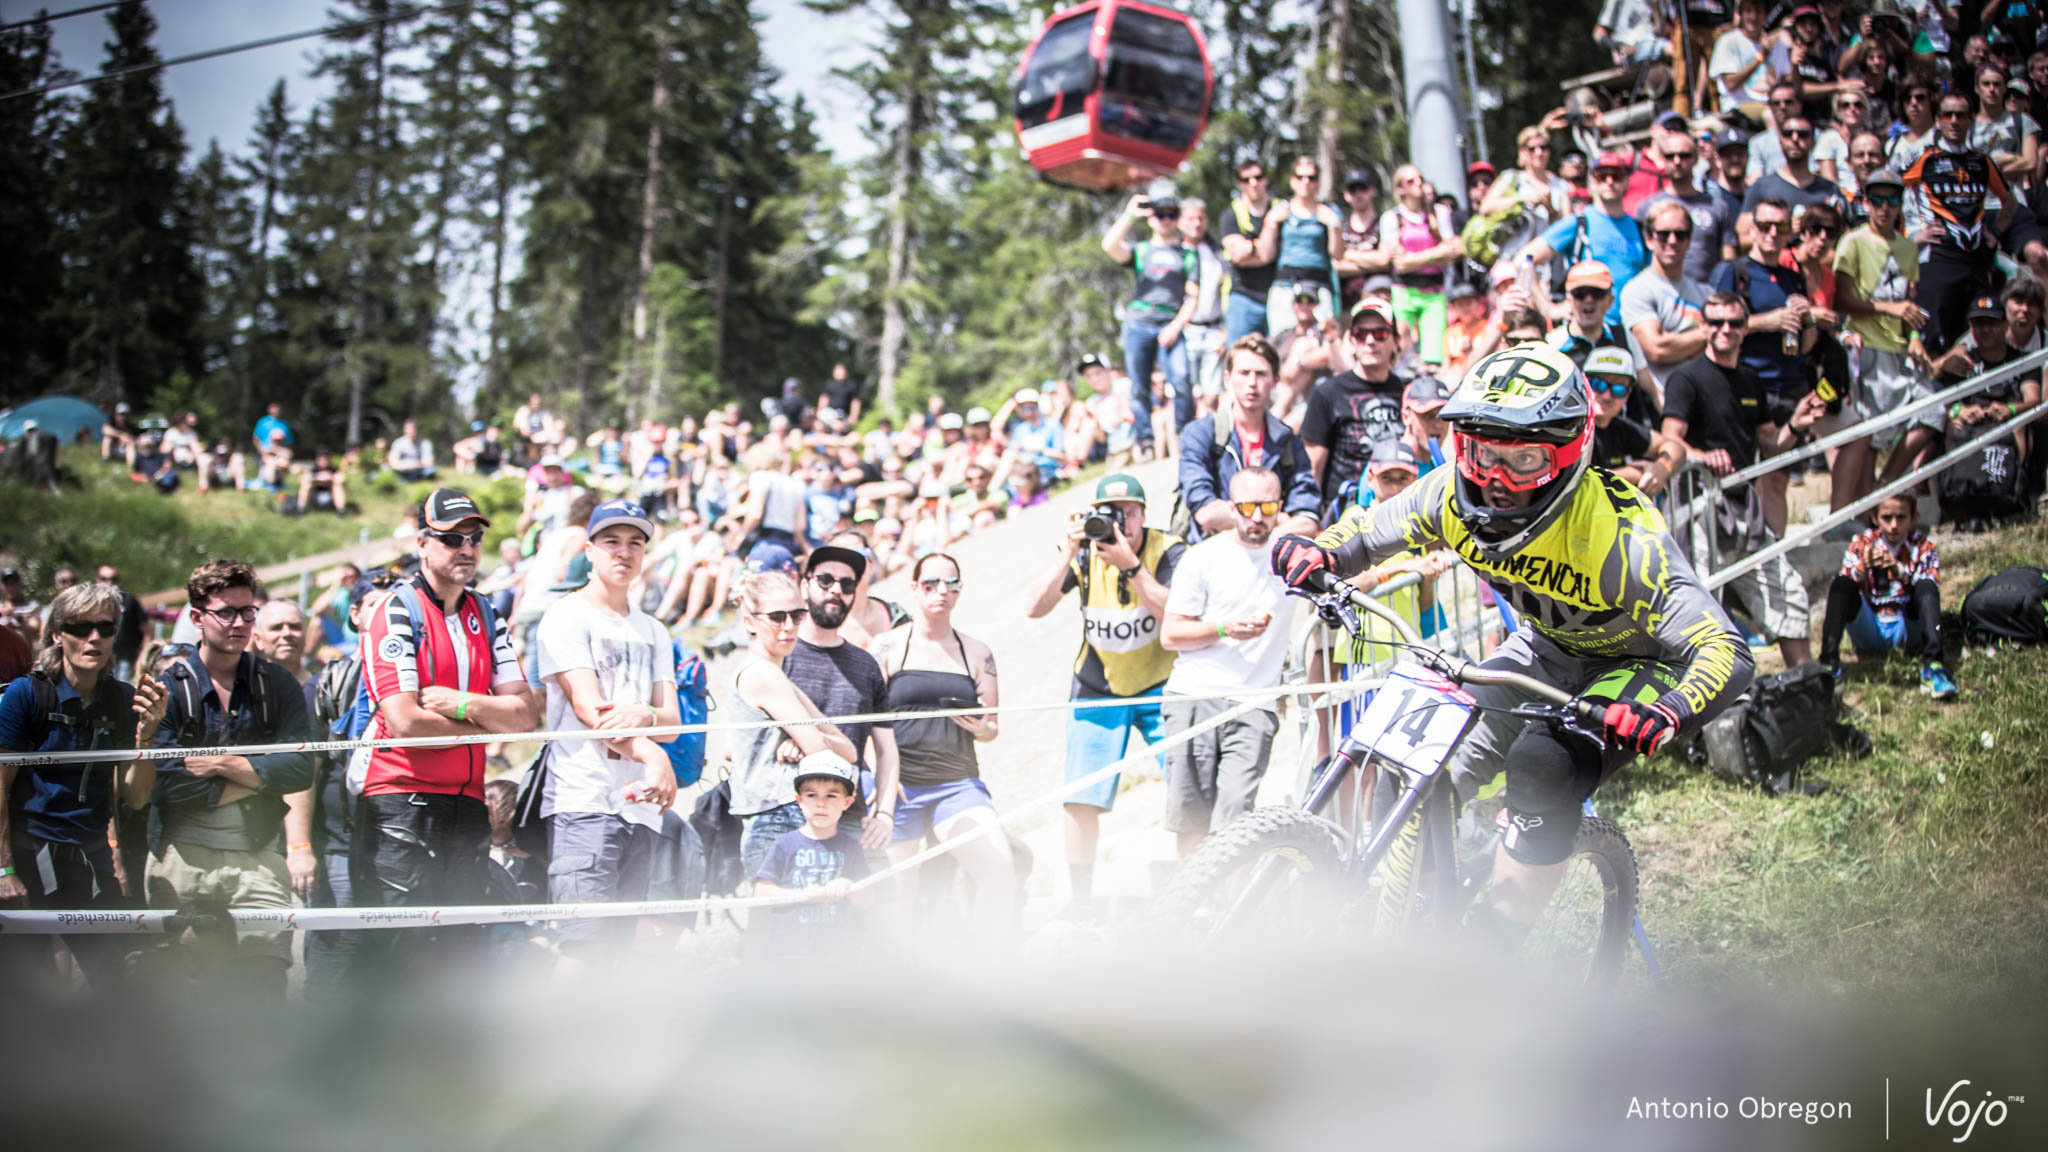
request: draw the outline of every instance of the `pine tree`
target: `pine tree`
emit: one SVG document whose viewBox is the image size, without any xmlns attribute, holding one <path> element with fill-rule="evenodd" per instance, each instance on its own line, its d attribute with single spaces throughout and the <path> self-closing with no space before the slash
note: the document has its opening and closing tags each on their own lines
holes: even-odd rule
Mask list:
<svg viewBox="0 0 2048 1152">
<path fill-rule="evenodd" d="M 70 316 L 69 376 L 98 403 L 141 402 L 180 371 L 195 379 L 202 369 L 196 327 L 203 310 L 201 284 L 194 269 L 181 204 L 184 145 L 182 129 L 163 96 L 160 57 L 152 42 L 157 25 L 147 5 L 128 3 L 107 17 L 112 36 L 102 70 L 143 69 L 93 84 L 64 140 L 62 197 L 70 218 L 63 303 Z"/>
<path fill-rule="evenodd" d="M 41 95 L 0 101 L 0 267 L 8 270 L 0 278 L 0 406 L 9 406 L 40 394 L 56 382 L 67 354 L 69 315 L 54 305 L 61 299 L 63 278 L 58 153 L 53 145 L 72 109 L 62 99 Z M 64 79 L 52 60 L 49 24 L 33 24 L 0 32 L 0 91 L 17 91 Z"/>
</svg>

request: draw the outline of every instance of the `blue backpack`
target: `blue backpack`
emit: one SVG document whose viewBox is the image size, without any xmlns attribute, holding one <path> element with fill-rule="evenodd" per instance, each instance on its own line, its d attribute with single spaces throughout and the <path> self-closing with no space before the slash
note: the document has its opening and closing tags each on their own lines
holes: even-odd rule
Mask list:
<svg viewBox="0 0 2048 1152">
<path fill-rule="evenodd" d="M 676 682 L 680 723 L 687 725 L 705 723 L 713 704 L 709 691 L 708 666 L 699 654 L 672 640 L 676 663 Z M 687 787 L 696 783 L 701 777 L 707 758 L 707 733 L 685 733 L 664 746 L 675 773 L 678 787 Z"/>
</svg>

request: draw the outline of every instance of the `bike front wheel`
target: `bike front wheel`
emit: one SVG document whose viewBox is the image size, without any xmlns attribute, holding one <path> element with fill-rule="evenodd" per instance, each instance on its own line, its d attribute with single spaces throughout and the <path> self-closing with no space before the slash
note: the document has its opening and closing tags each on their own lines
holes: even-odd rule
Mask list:
<svg viewBox="0 0 2048 1152">
<path fill-rule="evenodd" d="M 1150 909 L 1148 934 L 1160 939 L 1212 943 L 1228 941 L 1297 940 L 1322 933 L 1334 925 L 1343 864 L 1342 840 L 1336 828 L 1321 818 L 1297 808 L 1263 808 L 1251 811 L 1212 834 L 1184 861 Z"/>
</svg>

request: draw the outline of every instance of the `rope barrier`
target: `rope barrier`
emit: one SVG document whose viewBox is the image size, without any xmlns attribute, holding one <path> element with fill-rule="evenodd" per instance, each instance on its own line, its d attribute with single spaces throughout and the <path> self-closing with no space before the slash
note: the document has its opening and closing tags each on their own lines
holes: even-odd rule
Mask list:
<svg viewBox="0 0 2048 1152">
<path fill-rule="evenodd" d="M 601 919 L 625 916 L 668 915 L 793 905 L 810 902 L 808 893 L 796 892 L 772 897 L 720 897 L 599 904 L 486 905 L 427 908 L 350 908 L 230 910 L 228 915 L 239 928 L 297 931 L 344 929 L 380 929 Z M 1110 778 L 1146 758 L 1154 758 L 1260 706 L 1256 700 L 1244 699 L 1229 709 L 1076 780 L 1070 781 L 967 832 L 878 871 L 852 885 L 853 892 L 868 890 L 1052 804 Z M 192 919 L 172 911 L 70 910 L 24 911 L 0 910 L 0 934 L 45 935 L 161 933 L 180 929 Z M 1323 686 L 1362 690 L 1372 683 Z M 1176 697 L 1180 699 L 1218 699 L 1222 696 Z M 1131 698 L 1118 698 L 1117 706 L 1129 706 Z M 1285 694 L 1261 691 L 1260 696 Z"/>
<path fill-rule="evenodd" d="M 591 729 L 421 737 L 390 737 L 225 746 L 21 753 L 0 753 L 0 766 L 41 766 L 82 763 L 126 762 L 140 759 L 167 760 L 198 756 L 347 752 L 362 748 L 443 748 L 481 744 L 518 743 L 587 739 L 622 739 L 645 736 L 661 739 L 686 734 L 839 723 L 874 723 L 1020 712 L 1066 711 L 1129 706 L 1134 697 L 1107 697 L 985 707 L 870 713 L 789 720 L 739 721 L 602 730 Z M 1260 689 L 1244 688 L 1222 693 L 1176 695 L 1176 699 L 1195 701 L 1238 701 L 1275 699 L 1300 693 L 1350 689 L 1350 683 L 1329 683 Z"/>
</svg>

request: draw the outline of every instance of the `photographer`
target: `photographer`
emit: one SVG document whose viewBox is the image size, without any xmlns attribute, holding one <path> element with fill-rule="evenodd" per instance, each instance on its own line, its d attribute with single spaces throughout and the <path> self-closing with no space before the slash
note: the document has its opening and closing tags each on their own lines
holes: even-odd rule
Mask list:
<svg viewBox="0 0 2048 1152">
<path fill-rule="evenodd" d="M 1075 666 L 1071 699 L 1121 698 L 1129 705 L 1074 710 L 1069 717 L 1065 779 L 1076 780 L 1125 757 L 1133 731 L 1141 732 L 1148 743 L 1157 743 L 1164 732 L 1159 697 L 1175 657 L 1160 644 L 1168 587 L 1186 546 L 1179 537 L 1144 527 L 1145 493 L 1139 482 L 1127 474 L 1113 474 L 1098 482 L 1092 509 L 1072 516 L 1058 567 L 1047 571 L 1028 597 L 1027 616 L 1032 619 L 1044 618 L 1067 592 L 1078 588 L 1084 631 Z M 1085 913 L 1090 903 L 1100 814 L 1113 806 L 1119 780 L 1114 777 L 1066 798 L 1066 845 L 1075 911 Z"/>
</svg>

